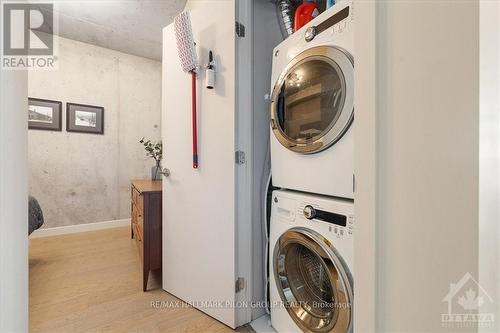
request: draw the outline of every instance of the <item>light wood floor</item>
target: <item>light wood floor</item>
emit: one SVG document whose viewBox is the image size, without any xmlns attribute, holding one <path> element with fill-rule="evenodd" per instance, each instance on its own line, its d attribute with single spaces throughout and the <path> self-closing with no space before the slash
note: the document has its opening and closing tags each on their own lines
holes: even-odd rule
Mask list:
<svg viewBox="0 0 500 333">
<path fill-rule="evenodd" d="M 39 238 L 30 240 L 30 332 L 71 332 L 218 332 L 233 332 L 229 328 L 201 312 L 191 307 L 169 307 L 179 300 L 161 289 L 158 277 L 150 278 L 149 287 L 155 289 L 146 293 L 142 292 L 140 257 L 134 240 L 130 240 L 130 229 L 125 227 L 68 235 Z M 163 307 L 155 308 L 151 303 L 165 301 Z"/>
</svg>

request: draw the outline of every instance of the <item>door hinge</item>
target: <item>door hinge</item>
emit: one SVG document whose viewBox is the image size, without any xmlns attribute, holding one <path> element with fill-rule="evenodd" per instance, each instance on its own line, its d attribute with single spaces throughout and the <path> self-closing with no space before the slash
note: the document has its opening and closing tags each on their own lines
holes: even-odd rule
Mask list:
<svg viewBox="0 0 500 333">
<path fill-rule="evenodd" d="M 235 284 L 235 289 L 236 293 L 240 292 L 241 291 L 245 288 L 245 279 L 242 277 L 238 277 Z"/>
<path fill-rule="evenodd" d="M 239 37 L 245 37 L 245 26 L 239 22 L 237 20 L 235 23 L 235 27 L 236 35 Z"/>
<path fill-rule="evenodd" d="M 246 163 L 246 159 L 245 152 L 239 150 L 235 152 L 235 163 L 239 165 L 245 164 Z"/>
</svg>

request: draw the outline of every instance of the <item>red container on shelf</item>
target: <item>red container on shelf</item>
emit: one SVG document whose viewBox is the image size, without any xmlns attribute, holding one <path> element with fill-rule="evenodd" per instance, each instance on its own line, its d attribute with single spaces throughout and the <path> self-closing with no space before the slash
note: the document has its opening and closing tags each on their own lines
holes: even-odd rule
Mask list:
<svg viewBox="0 0 500 333">
<path fill-rule="evenodd" d="M 316 17 L 319 13 L 318 7 L 314 1 L 307 1 L 298 6 L 295 12 L 294 23 L 294 31 L 296 31 Z"/>
</svg>

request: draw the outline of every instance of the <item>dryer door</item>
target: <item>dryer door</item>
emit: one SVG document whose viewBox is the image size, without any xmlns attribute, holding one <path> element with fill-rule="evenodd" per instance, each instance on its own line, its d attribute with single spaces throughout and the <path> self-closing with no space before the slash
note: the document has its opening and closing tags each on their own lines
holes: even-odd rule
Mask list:
<svg viewBox="0 0 500 333">
<path fill-rule="evenodd" d="M 336 47 L 318 46 L 307 50 L 297 56 L 287 67 L 279 78 L 274 88 L 273 93 L 271 112 L 271 127 L 276 137 L 281 144 L 292 151 L 307 154 L 319 152 L 329 147 L 341 138 L 348 128 L 353 118 L 354 98 L 354 70 L 352 57 L 344 50 Z"/>
<path fill-rule="evenodd" d="M 309 229 L 301 228 L 293 228 L 283 234 L 275 245 L 274 254 L 274 271 L 277 288 L 286 309 L 297 325 L 305 332 L 332 332 L 339 333 L 352 332 L 352 302 L 353 298 L 352 277 L 347 266 L 330 242 L 317 233 Z"/>
</svg>

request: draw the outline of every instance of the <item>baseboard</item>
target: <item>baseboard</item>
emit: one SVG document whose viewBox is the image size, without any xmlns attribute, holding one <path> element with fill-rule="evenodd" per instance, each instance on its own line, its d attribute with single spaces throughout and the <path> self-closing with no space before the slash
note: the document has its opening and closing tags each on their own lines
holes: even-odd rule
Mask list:
<svg viewBox="0 0 500 333">
<path fill-rule="evenodd" d="M 68 234 L 99 230 L 126 226 L 130 226 L 130 219 L 122 219 L 118 220 L 108 221 L 92 223 L 75 225 L 56 227 L 51 228 L 39 229 L 33 232 L 30 236 L 30 238 L 36 238 L 52 236 Z"/>
</svg>

